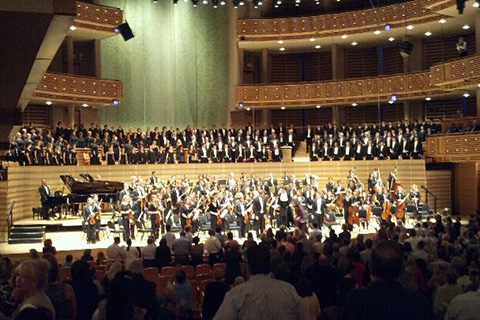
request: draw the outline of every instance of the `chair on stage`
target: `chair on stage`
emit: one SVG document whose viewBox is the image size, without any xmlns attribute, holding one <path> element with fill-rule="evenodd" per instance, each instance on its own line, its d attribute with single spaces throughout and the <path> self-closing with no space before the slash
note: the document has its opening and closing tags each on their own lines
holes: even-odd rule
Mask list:
<svg viewBox="0 0 480 320">
<path fill-rule="evenodd" d="M 42 219 L 42 208 L 40 207 L 33 207 L 32 209 L 33 219 L 34 221 L 37 216 L 37 219 Z"/>
<path fill-rule="evenodd" d="M 143 234 L 142 235 L 141 239 L 142 241 L 146 233 L 154 235 L 153 234 L 153 229 L 151 228 L 147 228 L 145 227 L 145 223 L 137 220 L 138 221 L 135 221 L 136 231 L 137 235 L 139 233 Z"/>
<path fill-rule="evenodd" d="M 428 203 L 424 203 L 420 206 L 419 207 L 418 212 L 419 216 L 423 219 L 425 219 L 433 217 L 433 213 L 430 211 L 430 207 Z"/>
<path fill-rule="evenodd" d="M 108 235 L 112 234 L 115 236 L 123 236 L 125 232 L 126 231 L 122 228 L 124 227 L 120 228 L 116 227 L 113 221 L 108 221 L 107 224 L 107 229 Z"/>
</svg>

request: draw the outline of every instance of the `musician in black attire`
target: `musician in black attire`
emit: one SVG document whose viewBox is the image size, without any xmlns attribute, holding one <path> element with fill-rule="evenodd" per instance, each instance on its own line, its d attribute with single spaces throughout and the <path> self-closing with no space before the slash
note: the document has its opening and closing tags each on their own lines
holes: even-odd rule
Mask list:
<svg viewBox="0 0 480 320">
<path fill-rule="evenodd" d="M 253 202 L 253 212 L 254 218 L 253 222 L 255 231 L 256 230 L 257 235 L 258 239 L 263 232 L 264 232 L 265 228 L 265 224 L 266 204 L 267 200 L 266 199 L 264 190 L 260 190 L 259 193 L 258 197 L 255 198 Z"/>
<path fill-rule="evenodd" d="M 95 216 L 95 225 L 94 223 L 95 228 L 94 233 L 95 231 L 95 238 L 98 242 L 100 240 L 99 237 L 99 232 L 101 225 L 101 201 L 99 201 L 98 194 L 93 194 L 92 197 L 93 201 L 92 206 L 92 210 Z"/>
<path fill-rule="evenodd" d="M 208 205 L 208 213 L 209 211 L 211 217 L 210 220 L 211 224 L 211 228 L 212 230 L 216 230 L 217 226 L 222 226 L 220 221 L 220 225 L 217 222 L 217 218 L 220 214 L 219 209 L 218 197 L 219 195 L 220 194 L 216 193 L 212 196 L 210 203 Z"/>
<path fill-rule="evenodd" d="M 314 222 L 317 222 L 318 226 L 321 228 L 325 216 L 327 211 L 327 208 L 326 201 L 324 200 L 319 192 L 318 191 L 316 197 L 312 205 L 312 210 L 314 214 Z"/>
<path fill-rule="evenodd" d="M 94 205 L 94 201 L 90 196 L 87 200 L 87 205 L 84 206 L 82 212 L 84 226 L 86 230 L 87 236 L 87 244 L 91 243 L 95 244 L 96 242 L 95 231 L 95 218 Z"/>
<path fill-rule="evenodd" d="M 124 195 L 122 199 L 122 201 L 120 205 L 120 211 L 122 215 L 122 223 L 124 227 L 125 230 L 124 235 L 124 241 L 126 241 L 131 238 L 135 239 L 134 238 L 134 225 L 135 221 L 133 217 L 132 202 L 132 198 L 128 195 Z"/>
<path fill-rule="evenodd" d="M 187 219 L 191 219 L 189 220 L 192 221 L 193 213 L 192 213 L 194 209 L 191 198 L 188 195 L 187 197 L 184 204 L 180 206 L 180 210 L 179 211 L 182 229 L 184 229 L 187 224 Z"/>
<path fill-rule="evenodd" d="M 158 239 L 159 235 L 159 227 L 161 222 L 160 209 L 159 203 L 160 201 L 157 196 L 158 195 L 152 194 L 148 196 L 147 211 L 150 217 L 153 233 L 155 240 Z"/>
<path fill-rule="evenodd" d="M 237 223 L 240 227 L 240 236 L 241 238 L 245 238 L 246 229 L 246 225 L 244 220 L 244 216 L 246 213 L 246 206 L 244 201 L 244 197 L 242 193 L 238 193 L 237 196 L 238 200 L 235 202 L 234 207 L 234 213 L 237 218 Z"/>
<path fill-rule="evenodd" d="M 49 218 L 49 214 L 48 212 L 50 208 L 49 203 L 48 205 L 48 200 L 51 195 L 50 189 L 45 180 L 43 178 L 41 181 L 42 185 L 39 187 L 39 191 L 41 199 L 42 209 L 42 218 L 46 220 L 50 219 Z"/>
</svg>

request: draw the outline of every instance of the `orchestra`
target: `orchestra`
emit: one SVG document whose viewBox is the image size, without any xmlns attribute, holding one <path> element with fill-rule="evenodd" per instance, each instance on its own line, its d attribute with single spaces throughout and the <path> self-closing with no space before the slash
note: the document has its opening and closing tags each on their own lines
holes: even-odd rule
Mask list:
<svg viewBox="0 0 480 320">
<path fill-rule="evenodd" d="M 190 227 L 193 233 L 199 232 L 203 226 L 209 225 L 206 229 L 230 231 L 233 223 L 239 230 L 239 237 L 244 238 L 248 232 L 254 231 L 258 237 L 269 227 L 278 228 L 282 226 L 289 228 L 293 226 L 308 231 L 308 223 L 315 223 L 319 226 L 331 226 L 335 224 L 347 224 L 348 228 L 368 229 L 372 216 L 379 225 L 392 219 L 405 220 L 407 211 L 414 216 L 418 211 L 421 204 L 421 195 L 417 185 L 412 184 L 409 191 L 398 179 L 397 167 L 390 172 L 386 184 L 382 180 L 379 168 L 373 168 L 365 185 L 358 178 L 355 166 L 349 171 L 346 181 L 329 177 L 324 187 L 318 184 L 320 177 L 309 173 L 303 179 L 299 179 L 285 171 L 282 177 L 277 178 L 271 173 L 266 177 L 257 177 L 243 173 L 238 178 L 232 173 L 227 177 L 217 177 L 206 174 L 199 175 L 197 181 L 191 181 L 186 176 L 180 181 L 174 176 L 165 181 L 157 177 L 154 170 L 146 180 L 133 175 L 130 183 L 125 183 L 123 189 L 118 194 L 118 204 L 110 203 L 120 211 L 117 222 L 112 218 L 119 228 L 123 227 L 124 240 L 134 239 L 135 229 L 150 230 L 154 239 L 159 239 L 168 224 L 178 230 Z M 88 242 L 94 243 L 99 240 L 98 234 L 101 226 L 102 203 L 96 194 L 92 194 L 83 208 L 83 219 Z"/>
</svg>

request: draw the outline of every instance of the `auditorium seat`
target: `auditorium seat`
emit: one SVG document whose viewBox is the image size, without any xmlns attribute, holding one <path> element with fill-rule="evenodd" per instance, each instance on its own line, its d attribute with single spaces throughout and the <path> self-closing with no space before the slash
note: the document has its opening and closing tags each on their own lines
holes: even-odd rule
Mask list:
<svg viewBox="0 0 480 320">
<path fill-rule="evenodd" d="M 205 274 L 198 274 L 195 276 L 195 280 L 200 283 L 202 283 L 200 282 L 206 280 L 210 280 L 212 279 L 212 275 L 209 273 Z"/>
<path fill-rule="evenodd" d="M 150 281 L 155 282 L 159 275 L 159 271 L 158 268 L 154 267 L 148 267 L 150 268 L 145 268 L 142 274 L 144 279 Z"/>
<path fill-rule="evenodd" d="M 101 283 L 102 283 L 103 279 L 104 279 L 105 271 L 101 270 L 96 270 L 95 273 L 95 279 Z"/>
<path fill-rule="evenodd" d="M 161 276 L 167 276 L 171 277 L 175 275 L 176 270 L 175 267 L 166 266 L 161 269 Z"/>
<path fill-rule="evenodd" d="M 195 268 L 195 273 L 196 275 L 205 274 L 210 274 L 211 272 L 211 266 L 207 264 L 200 264 L 202 265 L 197 265 L 196 270 Z"/>
<path fill-rule="evenodd" d="M 167 288 L 168 284 L 171 279 L 171 277 L 169 276 L 159 276 L 156 280 L 156 293 L 159 295 L 164 295 Z"/>
<path fill-rule="evenodd" d="M 179 265 L 178 270 L 183 270 L 185 273 L 187 277 L 194 277 L 195 274 L 194 267 L 190 265 L 183 265 L 185 266 L 180 266 Z"/>
<path fill-rule="evenodd" d="M 212 270 L 211 269 L 212 274 L 214 274 L 216 270 L 223 270 L 221 271 L 225 272 L 226 266 L 226 264 L 224 263 L 217 263 L 213 265 Z"/>
<path fill-rule="evenodd" d="M 61 267 L 63 268 L 59 268 L 58 278 L 61 283 L 65 282 L 66 280 L 70 280 L 71 278 L 71 267 Z"/>
</svg>

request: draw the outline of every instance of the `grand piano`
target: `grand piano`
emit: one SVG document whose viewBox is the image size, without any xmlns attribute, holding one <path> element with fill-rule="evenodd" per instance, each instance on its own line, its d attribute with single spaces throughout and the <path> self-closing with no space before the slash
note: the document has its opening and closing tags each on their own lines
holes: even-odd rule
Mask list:
<svg viewBox="0 0 480 320">
<path fill-rule="evenodd" d="M 60 175 L 65 187 L 70 191 L 70 194 L 63 194 L 63 191 L 57 193 L 53 196 L 49 198 L 47 203 L 55 212 L 70 211 L 72 206 L 83 203 L 86 203 L 88 198 L 95 194 L 105 203 L 108 202 L 115 203 L 118 198 L 118 192 L 123 189 L 123 182 L 117 182 L 102 180 L 96 180 L 89 174 L 80 174 L 83 180 L 81 181 L 76 179 L 70 175 Z"/>
</svg>

